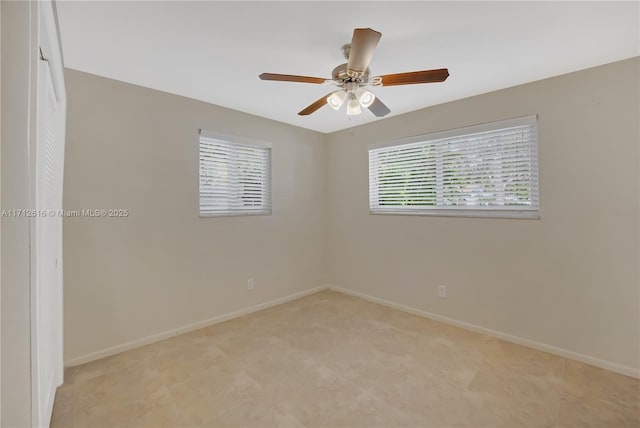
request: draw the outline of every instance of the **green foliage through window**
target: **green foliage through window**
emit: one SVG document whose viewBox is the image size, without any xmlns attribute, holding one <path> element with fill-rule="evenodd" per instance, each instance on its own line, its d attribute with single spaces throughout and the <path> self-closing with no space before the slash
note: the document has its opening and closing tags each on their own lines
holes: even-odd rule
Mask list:
<svg viewBox="0 0 640 428">
<path fill-rule="evenodd" d="M 395 212 L 444 209 L 501 210 L 538 210 L 537 124 L 529 119 L 526 123 L 516 126 L 502 127 L 440 138 L 430 139 L 426 136 L 424 140 L 378 148 L 373 148 L 369 150 L 370 208 L 372 212 Z"/>
</svg>

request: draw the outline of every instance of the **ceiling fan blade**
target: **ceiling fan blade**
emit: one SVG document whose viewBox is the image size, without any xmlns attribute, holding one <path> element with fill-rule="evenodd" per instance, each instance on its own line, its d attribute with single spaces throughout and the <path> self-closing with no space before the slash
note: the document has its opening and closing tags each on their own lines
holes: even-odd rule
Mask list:
<svg viewBox="0 0 640 428">
<path fill-rule="evenodd" d="M 449 75 L 448 69 L 444 68 L 442 69 L 437 69 L 403 73 L 392 74 L 380 76 L 381 77 L 383 86 L 391 86 L 411 84 L 430 83 L 445 81 Z"/>
<path fill-rule="evenodd" d="M 382 102 L 380 100 L 377 96 L 372 104 L 368 107 L 369 109 L 374 115 L 378 117 L 382 117 L 390 113 L 390 109 Z"/>
<path fill-rule="evenodd" d="M 382 34 L 369 28 L 359 28 L 354 30 L 349 55 L 347 70 L 359 73 L 365 73 L 368 67 Z"/>
<path fill-rule="evenodd" d="M 310 105 L 298 113 L 298 115 L 304 116 L 309 115 L 313 113 L 322 107 L 326 104 L 327 104 L 327 99 L 330 94 L 327 94 Z"/>
<path fill-rule="evenodd" d="M 267 73 L 263 73 L 258 76 L 262 80 L 283 81 L 294 82 L 309 83 L 320 84 L 325 83 L 326 79 L 316 77 L 302 76 L 282 74 Z"/>
</svg>

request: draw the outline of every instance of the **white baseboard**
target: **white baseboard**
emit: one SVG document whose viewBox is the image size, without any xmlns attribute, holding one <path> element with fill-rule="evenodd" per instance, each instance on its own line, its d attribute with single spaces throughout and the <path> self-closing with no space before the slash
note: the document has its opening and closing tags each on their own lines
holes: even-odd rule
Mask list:
<svg viewBox="0 0 640 428">
<path fill-rule="evenodd" d="M 640 370 L 635 368 L 622 365 L 561 348 L 534 341 L 483 327 L 473 324 L 453 319 L 387 300 L 356 291 L 332 285 L 328 285 L 329 289 L 349 295 L 361 298 L 369 301 L 433 320 L 490 336 L 503 340 L 536 349 L 545 352 L 581 362 L 632 377 L 636 378 L 640 378 Z"/>
<path fill-rule="evenodd" d="M 183 326 L 110 347 L 77 357 L 72 358 L 65 361 L 65 367 L 69 367 L 86 363 L 139 347 L 163 340 L 171 337 L 200 329 L 212 325 L 226 321 L 288 302 L 302 297 L 320 292 L 328 288 L 328 286 L 319 286 L 314 288 L 295 293 L 279 298 L 275 299 L 253 306 Z"/>
<path fill-rule="evenodd" d="M 332 285 L 317 287 L 272 300 L 253 306 L 163 332 L 148 336 L 70 359 L 64 362 L 67 367 L 82 364 L 169 338 L 177 335 L 186 333 L 272 307 L 293 300 L 329 289 L 419 316 L 497 338 L 503 340 L 532 348 L 577 361 L 636 378 L 640 378 L 640 370 L 543 343 L 538 342 L 446 317 L 356 291 Z"/>
</svg>

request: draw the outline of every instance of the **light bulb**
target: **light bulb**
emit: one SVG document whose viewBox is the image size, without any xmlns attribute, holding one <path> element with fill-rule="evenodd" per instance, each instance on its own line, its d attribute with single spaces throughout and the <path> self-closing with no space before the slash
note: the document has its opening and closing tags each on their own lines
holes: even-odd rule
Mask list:
<svg viewBox="0 0 640 428">
<path fill-rule="evenodd" d="M 350 97 L 350 98 L 347 105 L 347 115 L 351 116 L 355 116 L 361 114 L 362 110 L 360 104 L 357 99 L 353 98 Z"/>
<path fill-rule="evenodd" d="M 342 91 L 336 91 L 327 97 L 327 102 L 329 106 L 335 110 L 339 110 L 343 103 L 344 103 L 346 96 L 346 92 Z"/>
<path fill-rule="evenodd" d="M 375 95 L 371 92 L 363 88 L 359 88 L 356 92 L 356 95 L 360 105 L 364 108 L 368 108 L 373 103 L 375 99 Z"/>
</svg>

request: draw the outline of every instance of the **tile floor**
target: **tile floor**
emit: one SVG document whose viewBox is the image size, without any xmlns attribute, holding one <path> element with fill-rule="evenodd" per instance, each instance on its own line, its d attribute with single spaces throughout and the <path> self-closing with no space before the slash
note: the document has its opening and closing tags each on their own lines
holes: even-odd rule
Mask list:
<svg viewBox="0 0 640 428">
<path fill-rule="evenodd" d="M 57 392 L 52 427 L 449 427 L 640 427 L 640 384 L 638 380 L 415 316 L 332 291 L 325 291 L 276 307 L 66 370 L 66 382 Z"/>
</svg>

